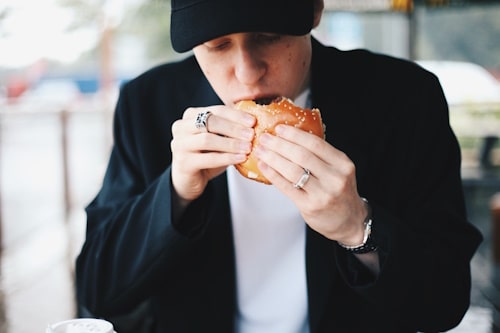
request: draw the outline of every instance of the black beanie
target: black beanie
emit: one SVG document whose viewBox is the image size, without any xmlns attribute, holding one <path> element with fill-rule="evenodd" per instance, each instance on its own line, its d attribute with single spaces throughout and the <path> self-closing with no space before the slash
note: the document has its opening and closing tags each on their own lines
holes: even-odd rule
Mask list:
<svg viewBox="0 0 500 333">
<path fill-rule="evenodd" d="M 311 31 L 313 24 L 313 14 L 314 0 L 171 0 L 171 39 L 174 50 L 178 52 L 185 52 L 202 43 L 228 34 L 240 32 L 262 32 L 292 35 L 304 35 Z"/>
</svg>

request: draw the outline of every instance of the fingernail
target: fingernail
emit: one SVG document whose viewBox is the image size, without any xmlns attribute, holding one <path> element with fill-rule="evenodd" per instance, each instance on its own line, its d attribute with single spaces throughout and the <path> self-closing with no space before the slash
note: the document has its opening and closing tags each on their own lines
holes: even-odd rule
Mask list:
<svg viewBox="0 0 500 333">
<path fill-rule="evenodd" d="M 254 130 L 249 128 L 248 129 L 244 129 L 242 132 L 243 139 L 244 138 L 245 138 L 249 140 L 253 139 L 254 135 Z"/>
<path fill-rule="evenodd" d="M 264 154 L 264 149 L 261 145 L 257 145 L 254 150 L 255 155 L 258 157 L 262 156 L 263 152 Z"/>
<path fill-rule="evenodd" d="M 255 122 L 255 117 L 247 113 L 244 114 L 244 118 L 243 120 L 245 124 L 249 126 L 253 126 Z"/>
<path fill-rule="evenodd" d="M 244 162 L 245 160 L 246 162 L 247 156 L 246 154 L 238 154 L 236 155 L 235 156 L 235 164 Z"/>
<path fill-rule="evenodd" d="M 259 142 L 265 144 L 269 142 L 271 138 L 270 134 L 266 133 L 263 133 L 259 138 Z"/>
<path fill-rule="evenodd" d="M 240 151 L 245 154 L 250 152 L 251 148 L 251 142 L 246 142 L 242 141 L 244 142 L 240 142 Z"/>
<path fill-rule="evenodd" d="M 268 166 L 267 164 L 259 160 L 257 164 L 258 167 L 260 171 L 264 171 L 267 170 Z"/>
<path fill-rule="evenodd" d="M 285 126 L 283 125 L 277 125 L 275 128 L 275 132 L 280 135 L 282 135 L 283 134 L 285 130 Z"/>
</svg>

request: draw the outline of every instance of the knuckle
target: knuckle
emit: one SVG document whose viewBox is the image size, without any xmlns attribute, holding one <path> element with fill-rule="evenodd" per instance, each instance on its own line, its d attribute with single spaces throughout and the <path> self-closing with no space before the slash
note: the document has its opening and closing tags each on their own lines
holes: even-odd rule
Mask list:
<svg viewBox="0 0 500 333">
<path fill-rule="evenodd" d="M 349 179 L 354 176 L 355 176 L 356 172 L 356 170 L 355 166 L 353 162 L 349 161 L 350 162 L 346 163 L 345 164 L 343 171 L 346 176 Z"/>
<path fill-rule="evenodd" d="M 199 136 L 199 141 L 201 146 L 203 147 L 207 147 L 209 145 L 210 141 L 210 137 L 209 133 L 200 133 Z"/>
<path fill-rule="evenodd" d="M 183 119 L 191 118 L 195 116 L 199 111 L 199 109 L 194 107 L 189 107 L 184 111 L 183 115 Z"/>
<path fill-rule="evenodd" d="M 177 120 L 175 121 L 174 121 L 171 127 L 172 135 L 175 136 L 179 131 L 180 126 L 181 122 L 181 120 Z"/>
</svg>

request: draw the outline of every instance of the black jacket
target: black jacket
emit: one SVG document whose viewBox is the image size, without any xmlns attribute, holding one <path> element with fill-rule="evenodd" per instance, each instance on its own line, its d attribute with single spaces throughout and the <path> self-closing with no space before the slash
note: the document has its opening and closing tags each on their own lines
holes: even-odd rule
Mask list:
<svg viewBox="0 0 500 333">
<path fill-rule="evenodd" d="M 433 332 L 448 329 L 458 324 L 468 307 L 470 295 L 470 260 L 481 239 L 479 232 L 467 222 L 460 173 L 460 151 L 455 137 L 449 126 L 447 105 L 436 77 L 409 62 L 360 50 L 347 52 L 325 47 L 313 40 L 312 81 L 311 89 L 313 105 L 321 110 L 328 142 L 347 154 L 356 166 L 358 190 L 373 206 L 373 235 L 380 248 L 381 272 L 376 280 L 352 255 L 311 229 L 307 228 L 306 255 L 310 327 L 312 332 Z M 234 252 L 225 173 L 211 181 L 205 193 L 190 207 L 178 226 L 171 223 L 170 145 L 172 124 L 188 106 L 203 106 L 221 103 L 205 79 L 193 56 L 180 62 L 158 66 L 123 86 L 116 110 L 113 149 L 102 189 L 87 209 L 88 219 L 86 241 L 77 260 L 76 273 L 78 302 L 95 316 L 110 318 L 127 312 L 148 298 L 151 302 L 151 315 L 156 321 L 156 332 L 233 332 L 236 298 Z"/>
</svg>

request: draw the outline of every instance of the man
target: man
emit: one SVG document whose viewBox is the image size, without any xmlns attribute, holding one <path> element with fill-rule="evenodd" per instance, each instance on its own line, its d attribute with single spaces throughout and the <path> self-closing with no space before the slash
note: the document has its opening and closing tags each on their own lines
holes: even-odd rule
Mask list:
<svg viewBox="0 0 500 333">
<path fill-rule="evenodd" d="M 466 220 L 460 175 L 460 155 L 457 141 L 448 123 L 447 105 L 436 77 L 411 63 L 359 50 L 347 52 L 325 47 L 312 38 L 309 31 L 319 24 L 323 7 L 322 0 L 172 0 L 172 44 L 179 53 L 193 49 L 193 55 L 180 62 L 157 67 L 124 86 L 116 109 L 115 143 L 102 189 L 88 208 L 87 238 L 77 262 L 77 287 L 79 304 L 93 315 L 109 319 L 126 314 L 145 301 L 150 301 L 155 332 L 438 332 L 458 325 L 468 307 L 470 295 L 470 260 L 482 237 Z M 291 126 L 277 126 L 275 135 L 263 135 L 255 149 L 261 170 L 273 185 L 263 185 L 239 176 L 232 165 L 243 162 L 250 151 L 255 118 L 233 108 L 237 101 L 267 99 L 284 95 L 300 105 L 320 108 L 326 129 L 326 141 Z"/>
</svg>

